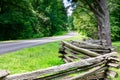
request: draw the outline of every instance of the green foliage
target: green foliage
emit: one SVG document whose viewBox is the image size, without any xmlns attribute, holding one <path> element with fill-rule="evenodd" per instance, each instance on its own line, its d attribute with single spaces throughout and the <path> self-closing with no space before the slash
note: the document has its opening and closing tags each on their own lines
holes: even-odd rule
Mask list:
<svg viewBox="0 0 120 80">
<path fill-rule="evenodd" d="M 56 36 L 63 35 L 67 34 L 67 32 L 63 31 L 58 31 L 60 32 L 56 32 L 53 36 Z"/>
<path fill-rule="evenodd" d="M 114 40 L 120 40 L 120 16 L 119 11 L 120 13 L 120 1 L 119 0 L 117 1 L 113 4 L 111 2 L 110 6 L 115 6 L 113 7 L 115 8 L 111 7 L 110 11 L 111 9 L 111 28 L 112 36 L 112 40 L 116 41 Z"/>
<path fill-rule="evenodd" d="M 74 13 L 74 22 L 73 22 L 75 27 L 78 31 L 84 35 L 85 35 L 92 38 L 97 38 L 97 29 L 95 21 L 95 18 L 90 16 L 90 15 L 94 15 L 89 12 L 87 12 L 91 14 L 89 15 L 80 9 L 76 9 L 76 11 Z"/>
<path fill-rule="evenodd" d="M 73 20 L 74 22 L 74 17 L 72 16 L 68 16 L 68 26 L 69 30 L 75 30 L 74 27 Z"/>
<path fill-rule="evenodd" d="M 1 31 L 0 31 L 0 35 L 1 36 L 0 39 L 4 40 L 4 39 L 21 39 L 21 38 L 30 38 L 32 33 L 33 34 L 32 21 L 34 22 L 34 17 L 26 16 L 26 15 L 24 15 L 24 13 L 21 12 L 17 12 L 18 11 L 10 12 L 11 14 L 9 14 L 9 12 L 8 13 L 4 13 L 4 14 L 0 15 L 0 25 L 1 25 Z M 32 21 L 30 21 L 30 18 Z M 33 21 L 32 18 L 33 18 Z"/>
<path fill-rule="evenodd" d="M 60 0 L 46 0 L 42 1 L 44 2 L 43 6 L 44 8 L 38 10 L 40 11 L 45 8 L 45 16 L 49 17 L 49 22 L 50 20 L 49 25 L 50 23 L 49 28 L 51 32 L 50 31 L 51 35 L 52 35 L 59 31 L 66 30 L 67 16 L 66 12 L 65 11 L 63 4 L 62 6 L 62 1 Z"/>
<path fill-rule="evenodd" d="M 31 38 L 38 37 L 48 36 L 53 35 L 57 32 L 62 31 L 66 31 L 67 17 L 64 7 L 61 0 L 13 0 L 15 1 L 9 0 L 1 0 L 0 5 L 0 23 L 1 27 L 0 32 L 0 40 L 17 39 Z"/>
</svg>

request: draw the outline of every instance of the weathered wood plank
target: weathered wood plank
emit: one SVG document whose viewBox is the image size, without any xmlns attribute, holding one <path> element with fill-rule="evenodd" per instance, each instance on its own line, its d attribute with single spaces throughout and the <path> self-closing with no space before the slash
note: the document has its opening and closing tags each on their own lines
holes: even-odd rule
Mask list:
<svg viewBox="0 0 120 80">
<path fill-rule="evenodd" d="M 107 67 L 99 66 L 97 67 L 96 67 L 88 71 L 78 75 L 69 79 L 70 80 L 77 80 L 86 76 L 88 76 L 94 74 L 94 73 L 102 71 L 107 69 Z"/>
<path fill-rule="evenodd" d="M 0 78 L 4 77 L 10 74 L 10 72 L 5 70 L 0 70 Z"/>
<path fill-rule="evenodd" d="M 108 77 L 109 76 L 110 76 L 114 78 L 118 77 L 118 73 L 110 70 L 107 72 Z"/>
<path fill-rule="evenodd" d="M 71 61 L 66 60 L 68 59 L 63 58 L 63 60 L 65 63 L 69 63 Z"/>
<path fill-rule="evenodd" d="M 89 50 L 77 47 L 71 44 L 64 41 L 63 43 L 66 45 L 64 46 L 66 46 L 80 52 L 84 54 L 88 55 L 92 57 L 100 56 L 101 55 L 95 52 L 93 52 Z"/>
<path fill-rule="evenodd" d="M 65 64 L 64 64 L 57 66 L 52 67 L 44 69 L 31 72 L 29 72 L 21 74 L 8 75 L 5 79 L 6 80 L 19 80 L 30 79 L 34 79 L 38 77 L 38 76 L 42 76 L 46 74 L 51 74 L 57 72 L 66 70 L 72 68 L 82 67 L 91 65 L 97 63 L 98 63 L 104 60 L 106 58 L 104 57 L 109 57 L 116 54 L 116 52 L 112 52 L 112 53 L 107 54 L 96 57 L 83 60 L 78 61 Z"/>
<path fill-rule="evenodd" d="M 87 49 L 94 52 L 103 53 L 110 53 L 112 51 L 108 49 L 109 50 L 97 49 Z"/>
<path fill-rule="evenodd" d="M 65 46 L 64 47 L 65 49 L 73 53 L 74 54 L 81 54 L 81 53 L 72 49 Z"/>
<path fill-rule="evenodd" d="M 95 40 L 91 39 L 93 40 L 84 40 L 84 41 L 89 43 L 102 45 L 106 45 L 106 40 Z"/>
<path fill-rule="evenodd" d="M 120 68 L 120 64 L 116 63 L 108 63 L 108 66 L 116 68 Z"/>
<path fill-rule="evenodd" d="M 110 49 L 101 45 L 91 43 L 83 41 L 82 42 L 80 41 L 72 41 L 71 43 L 77 46 L 85 48 L 89 48 L 100 49 Z"/>
<path fill-rule="evenodd" d="M 102 72 L 96 72 L 95 74 L 91 75 L 85 77 L 85 80 L 104 80 L 104 71 L 100 71 Z"/>
<path fill-rule="evenodd" d="M 66 55 L 64 55 L 64 59 L 65 59 L 70 62 L 73 62 L 74 60 L 68 56 Z"/>
<path fill-rule="evenodd" d="M 117 57 L 109 57 L 108 59 L 116 62 L 120 62 L 120 58 L 119 60 Z"/>
<path fill-rule="evenodd" d="M 92 68 L 105 64 L 107 61 L 106 60 L 99 63 L 93 65 L 87 66 L 80 68 L 76 68 L 71 70 L 71 69 L 67 71 L 62 72 L 48 76 L 42 77 L 37 80 L 50 80 L 52 79 L 57 80 L 61 80 L 68 79 L 66 80 L 70 79 L 68 78 L 69 76 L 67 75 L 74 73 L 80 72 L 81 71 L 85 71 Z M 36 80 L 38 79 L 34 79 Z"/>
<path fill-rule="evenodd" d="M 90 58 L 91 57 L 84 54 L 80 53 L 82 52 L 76 51 L 74 50 L 65 46 L 64 45 L 65 50 L 66 50 L 77 56 L 80 61 L 84 55 L 85 56 L 86 56 Z"/>
<path fill-rule="evenodd" d="M 72 56 L 77 59 L 79 59 L 79 57 L 73 53 L 69 51 L 65 50 L 64 52 L 71 55 Z"/>
</svg>

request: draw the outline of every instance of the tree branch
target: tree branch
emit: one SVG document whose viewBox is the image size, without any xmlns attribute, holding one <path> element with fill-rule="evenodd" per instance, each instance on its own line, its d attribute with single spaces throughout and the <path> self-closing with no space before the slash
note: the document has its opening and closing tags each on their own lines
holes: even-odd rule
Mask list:
<svg viewBox="0 0 120 80">
<path fill-rule="evenodd" d="M 81 7 L 84 12 L 89 16 L 96 22 L 96 18 L 89 13 L 90 10 L 81 5 L 77 5 L 80 7 Z"/>
<path fill-rule="evenodd" d="M 101 1 L 95 0 L 98 5 L 98 7 L 101 11 L 104 15 L 105 13 L 105 11 L 103 5 L 99 2 Z"/>
<path fill-rule="evenodd" d="M 103 17 L 102 14 L 93 7 L 88 0 L 84 0 L 88 5 L 92 11 L 93 11 L 96 16 Z"/>
</svg>

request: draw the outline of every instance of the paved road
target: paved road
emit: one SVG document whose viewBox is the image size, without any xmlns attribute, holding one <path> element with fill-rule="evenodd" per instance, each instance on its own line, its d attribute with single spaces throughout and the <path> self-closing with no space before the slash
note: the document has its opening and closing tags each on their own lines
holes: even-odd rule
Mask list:
<svg viewBox="0 0 120 80">
<path fill-rule="evenodd" d="M 30 40 L 21 40 L 9 42 L 0 42 L 0 54 L 4 54 L 10 52 L 11 52 L 25 48 L 39 45 L 47 43 L 56 41 L 61 40 L 72 37 L 76 35 L 76 33 L 72 32 L 69 33 L 63 36 L 51 37 L 41 38 Z"/>
</svg>

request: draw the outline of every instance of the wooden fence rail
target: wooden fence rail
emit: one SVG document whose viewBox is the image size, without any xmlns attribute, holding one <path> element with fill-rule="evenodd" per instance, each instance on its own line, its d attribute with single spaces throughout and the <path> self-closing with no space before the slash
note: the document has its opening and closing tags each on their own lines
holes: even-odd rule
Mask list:
<svg viewBox="0 0 120 80">
<path fill-rule="evenodd" d="M 119 74 L 115 73 L 117 72 L 111 71 L 108 69 L 111 67 L 119 68 L 120 67 L 118 63 L 119 63 L 119 61 L 116 57 L 115 59 L 116 52 L 111 52 L 107 54 L 102 55 L 96 52 L 93 52 L 89 50 L 83 48 L 77 47 L 71 43 L 63 42 L 59 52 L 61 53 L 61 56 L 64 61 L 68 63 L 64 64 L 56 66 L 55 66 L 48 68 L 34 71 L 25 73 L 17 74 L 10 75 L 10 73 L 9 71 L 1 70 L 0 73 L 0 80 L 86 80 L 95 79 L 95 76 L 100 79 L 103 80 L 107 78 L 109 76 L 115 77 Z M 84 59 L 80 59 L 80 56 L 77 55 L 82 54 L 89 56 L 88 57 L 90 58 Z M 70 75 L 70 74 L 74 74 L 75 76 Z M 94 77 L 91 76 L 95 75 L 94 76 Z M 97 78 L 96 80 L 98 80 Z"/>
<path fill-rule="evenodd" d="M 114 48 L 108 47 L 105 46 L 105 41 L 95 40 L 96 41 L 90 40 L 86 40 L 88 41 L 73 41 L 67 42 L 63 41 L 61 42 L 61 46 L 59 50 L 60 56 L 65 63 L 69 63 L 74 61 L 83 60 L 87 58 L 87 59 L 92 58 L 94 58 L 98 56 L 105 55 L 110 53 L 114 53 Z M 104 66 L 107 66 L 107 70 L 103 70 L 106 71 L 103 73 L 107 74 L 109 71 L 109 74 L 111 74 L 115 76 L 115 73 L 117 76 L 117 73 L 116 73 L 112 71 L 112 72 L 108 70 L 109 67 L 108 66 L 113 66 L 114 64 L 114 68 L 116 65 L 116 69 L 118 65 L 119 67 L 119 64 L 114 62 L 114 60 L 112 64 L 110 60 L 109 60 L 105 63 L 101 63 L 104 64 L 106 65 Z M 110 59 L 114 58 L 115 61 L 115 58 L 117 62 L 119 60 L 114 56 L 113 56 L 109 58 L 112 58 Z M 80 78 L 82 74 L 80 74 L 79 78 Z M 87 75 L 89 72 L 86 72 Z M 90 70 L 90 74 L 92 74 L 91 72 Z M 94 74 L 94 69 L 93 72 Z M 100 63 L 102 62 L 98 62 Z M 73 79 L 72 77 L 71 79 Z M 105 75 L 104 76 L 105 78 Z"/>
<path fill-rule="evenodd" d="M 61 73 L 61 76 L 64 71 L 64 75 L 66 71 L 68 76 L 69 71 L 71 72 L 69 73 L 74 73 L 75 70 L 80 71 L 87 69 L 86 70 L 93 68 L 94 67 L 96 68 L 85 73 L 79 75 L 81 76 L 78 77 L 83 77 L 87 75 L 97 71 L 98 73 L 99 68 L 101 72 L 102 71 L 108 68 L 104 65 L 107 63 L 108 63 L 108 61 L 112 59 L 112 60 L 117 61 L 112 58 L 111 59 L 109 58 L 117 53 L 115 52 L 113 52 L 108 54 L 103 55 L 93 58 L 92 58 L 81 60 L 78 61 L 65 64 L 64 64 L 57 66 L 52 67 L 44 69 L 31 72 L 21 74 L 7 75 L 10 73 L 6 71 L 0 71 L 1 76 L 0 74 L 1 79 L 6 80 L 29 80 L 38 79 L 42 79 L 46 78 L 46 80 L 47 80 L 46 74 L 47 76 L 48 74 L 50 77 L 47 79 L 49 80 L 55 77 L 53 76 L 57 74 L 58 75 L 60 75 Z M 77 77 L 72 77 L 74 78 L 70 78 L 69 80 L 73 80 Z M 50 75 L 52 75 L 52 77 L 51 77 Z"/>
</svg>

